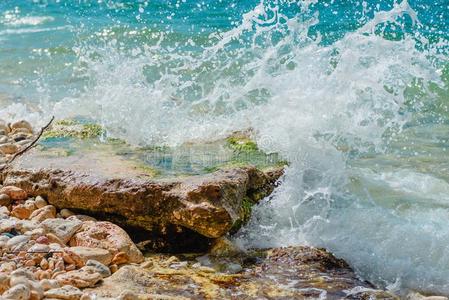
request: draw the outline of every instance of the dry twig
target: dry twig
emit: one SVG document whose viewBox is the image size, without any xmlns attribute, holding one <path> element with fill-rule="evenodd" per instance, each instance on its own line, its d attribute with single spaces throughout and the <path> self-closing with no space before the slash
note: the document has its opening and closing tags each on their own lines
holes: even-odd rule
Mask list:
<svg viewBox="0 0 449 300">
<path fill-rule="evenodd" d="M 51 119 L 44 127 L 42 127 L 39 133 L 33 141 L 26 147 L 20 151 L 14 154 L 12 158 L 0 169 L 0 172 L 2 172 L 10 167 L 12 162 L 18 157 L 22 155 L 26 152 L 32 148 L 36 146 L 36 144 L 41 137 L 45 130 L 50 126 L 53 121 L 55 117 L 53 115 Z"/>
</svg>

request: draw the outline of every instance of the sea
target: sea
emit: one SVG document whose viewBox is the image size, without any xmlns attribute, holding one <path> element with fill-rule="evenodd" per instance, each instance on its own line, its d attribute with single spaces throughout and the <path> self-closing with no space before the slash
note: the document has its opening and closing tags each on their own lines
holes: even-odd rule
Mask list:
<svg viewBox="0 0 449 300">
<path fill-rule="evenodd" d="M 266 153 L 279 153 L 289 164 L 275 193 L 255 207 L 250 222 L 233 239 L 244 248 L 307 245 L 325 248 L 348 262 L 361 278 L 400 294 L 412 290 L 449 296 L 449 0 L 196 0 L 0 0 L 0 118 L 8 121 L 23 118 L 43 126 L 53 114 L 57 118 L 85 118 L 105 126 L 108 136 L 124 139 L 130 144 L 176 146 L 193 141 L 206 141 L 226 136 L 235 131 L 248 131 Z"/>
</svg>

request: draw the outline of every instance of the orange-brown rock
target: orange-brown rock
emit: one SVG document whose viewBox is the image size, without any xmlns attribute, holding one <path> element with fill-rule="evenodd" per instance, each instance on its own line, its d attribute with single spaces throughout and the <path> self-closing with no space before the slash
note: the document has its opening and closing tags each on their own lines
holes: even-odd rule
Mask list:
<svg viewBox="0 0 449 300">
<path fill-rule="evenodd" d="M 81 288 L 92 287 L 97 283 L 102 280 L 102 276 L 92 267 L 83 267 L 83 268 L 59 274 L 54 278 L 61 286 L 66 285 L 75 286 L 73 287 Z"/>
<path fill-rule="evenodd" d="M 255 203 L 272 192 L 275 183 L 282 174 L 282 168 L 276 168 L 265 172 L 253 167 L 242 167 L 223 170 L 203 175 L 166 179 L 108 178 L 98 175 L 65 170 L 23 168 L 19 166 L 0 176 L 4 184 L 18 186 L 33 196 L 41 195 L 51 204 L 59 209 L 66 208 L 78 213 L 89 214 L 104 220 L 109 220 L 123 227 L 141 228 L 149 232 L 151 237 L 168 235 L 166 231 L 170 230 L 170 237 L 192 231 L 208 238 L 217 238 L 238 227 L 248 218 L 247 206 Z"/>
<path fill-rule="evenodd" d="M 129 260 L 124 262 L 139 263 L 144 260 L 142 254 L 124 230 L 115 224 L 108 222 L 100 222 L 86 221 L 74 236 L 71 238 L 69 243 L 71 247 L 79 246 L 93 248 L 99 248 L 107 250 L 114 256 L 120 253 Z"/>
<path fill-rule="evenodd" d="M 5 194 L 9 196 L 11 200 L 23 200 L 27 199 L 27 194 L 24 190 L 13 185 L 9 185 L 11 186 L 4 186 L 4 187 L 0 189 L 0 194 Z"/>
</svg>

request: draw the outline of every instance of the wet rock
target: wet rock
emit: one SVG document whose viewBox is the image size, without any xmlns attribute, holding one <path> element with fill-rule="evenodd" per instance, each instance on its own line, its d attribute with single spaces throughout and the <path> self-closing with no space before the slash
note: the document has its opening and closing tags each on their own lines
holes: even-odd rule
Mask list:
<svg viewBox="0 0 449 300">
<path fill-rule="evenodd" d="M 425 296 L 419 293 L 415 292 L 411 292 L 407 294 L 405 298 L 407 300 L 447 300 L 448 298 L 449 297 L 441 296 Z"/>
<path fill-rule="evenodd" d="M 102 280 L 102 276 L 97 272 L 95 268 L 86 266 L 78 270 L 71 271 L 57 275 L 54 279 L 58 281 L 59 284 L 64 285 L 70 285 L 79 288 L 93 287 L 97 283 Z"/>
<path fill-rule="evenodd" d="M 241 299 L 320 299 L 375 299 L 399 299 L 388 292 L 374 289 L 369 283 L 360 280 L 345 262 L 336 258 L 324 250 L 306 247 L 290 247 L 288 248 L 273 249 L 249 253 L 239 259 L 247 261 L 244 269 L 238 274 L 225 274 L 210 268 L 193 266 L 192 262 L 179 267 L 179 261 L 175 258 L 162 255 L 152 255 L 147 260 L 152 262 L 149 268 L 130 265 L 122 267 L 111 276 L 104 279 L 102 284 L 94 288 L 86 289 L 90 293 L 102 297 L 118 298 L 125 291 L 138 295 L 150 295 L 155 298 L 192 299 L 236 299 L 236 295 Z M 365 293 L 356 296 L 355 290 Z"/>
<path fill-rule="evenodd" d="M 79 300 L 83 294 L 83 292 L 79 289 L 75 287 L 69 285 L 65 285 L 60 288 L 51 289 L 46 291 L 44 294 L 46 298 L 58 299 L 71 300 Z"/>
<path fill-rule="evenodd" d="M 51 219 L 47 219 L 42 222 L 41 225 L 44 230 L 55 235 L 66 245 L 72 237 L 81 227 L 83 223 L 78 220 L 73 220 L 59 219 L 53 218 Z"/>
<path fill-rule="evenodd" d="M 86 266 L 93 267 L 103 278 L 111 276 L 111 272 L 109 268 L 105 265 L 98 261 L 90 259 L 86 262 Z"/>
<path fill-rule="evenodd" d="M 236 246 L 228 239 L 224 237 L 217 239 L 213 241 L 210 249 L 209 252 L 210 255 L 218 257 L 231 257 L 240 254 L 242 251 Z"/>
<path fill-rule="evenodd" d="M 69 243 L 71 247 L 81 246 L 86 247 L 106 249 L 113 255 L 115 255 L 120 252 L 124 253 L 128 256 L 129 262 L 139 263 L 143 260 L 143 256 L 136 246 L 125 231 L 116 225 L 109 222 L 98 222 L 88 221 L 83 223 L 81 228 L 72 238 Z"/>
<path fill-rule="evenodd" d="M 4 186 L 4 187 L 0 189 L 0 194 L 5 194 L 9 196 L 12 200 L 23 200 L 27 199 L 27 195 L 26 191 L 15 186 Z"/>
</svg>

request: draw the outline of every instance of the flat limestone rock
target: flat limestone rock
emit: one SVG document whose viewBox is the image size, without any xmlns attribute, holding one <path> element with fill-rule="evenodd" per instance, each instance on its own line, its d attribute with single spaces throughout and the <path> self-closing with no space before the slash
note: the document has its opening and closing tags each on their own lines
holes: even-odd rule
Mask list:
<svg viewBox="0 0 449 300">
<path fill-rule="evenodd" d="M 20 187 L 31 196 L 42 196 L 52 205 L 59 209 L 69 209 L 74 212 L 93 216 L 99 219 L 111 221 L 125 228 L 129 232 L 138 232 L 141 240 L 158 240 L 159 245 L 152 245 L 152 248 L 164 248 L 164 244 L 168 236 L 175 244 L 177 236 L 185 236 L 184 240 L 189 240 L 196 243 L 192 236 L 210 238 L 217 238 L 239 227 L 248 219 L 251 206 L 272 192 L 277 181 L 283 173 L 283 167 L 275 166 L 264 169 L 249 165 L 228 167 L 207 173 L 196 174 L 185 174 L 180 171 L 178 176 L 141 176 L 141 168 L 136 168 L 136 162 L 104 150 L 79 150 L 73 155 L 54 155 L 51 148 L 44 150 L 34 149 L 17 159 L 12 168 L 0 175 L 0 183 Z"/>
<path fill-rule="evenodd" d="M 344 261 L 336 258 L 325 250 L 308 247 L 290 247 L 260 251 L 254 259 L 255 263 L 246 266 L 244 270 L 239 273 L 233 274 L 220 273 L 210 268 L 200 266 L 194 261 L 176 261 L 171 257 L 160 255 L 151 256 L 142 266 L 124 266 L 97 287 L 85 290 L 91 295 L 107 298 L 115 298 L 124 291 L 139 295 L 139 299 L 148 299 L 144 297 L 150 295 L 153 299 L 323 299 L 400 299 L 390 293 L 376 289 L 368 283 L 360 280 Z"/>
</svg>

